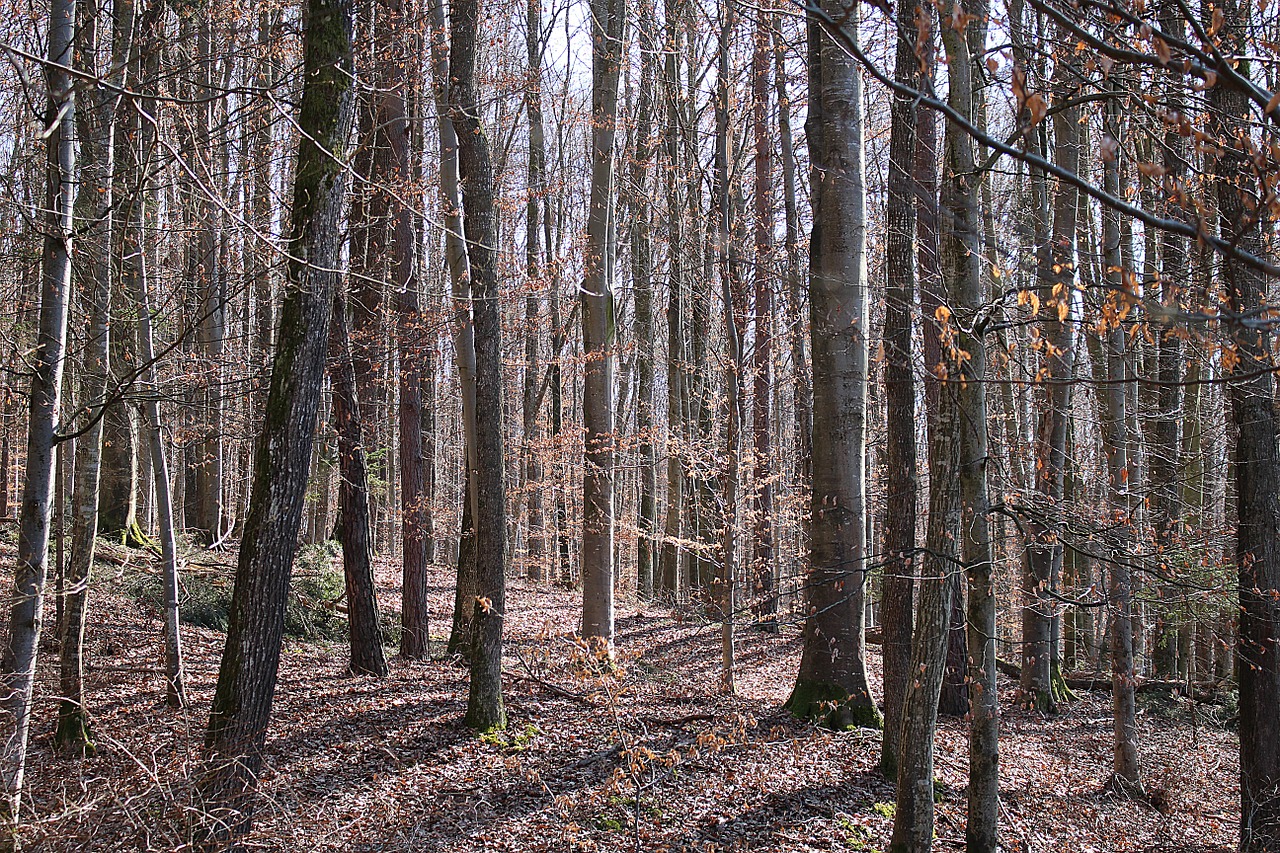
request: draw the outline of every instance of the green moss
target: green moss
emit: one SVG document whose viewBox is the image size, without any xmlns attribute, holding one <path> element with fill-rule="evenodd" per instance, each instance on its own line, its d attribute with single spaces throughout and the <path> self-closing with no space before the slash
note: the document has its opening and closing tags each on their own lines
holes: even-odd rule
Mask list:
<svg viewBox="0 0 1280 853">
<path fill-rule="evenodd" d="M 883 718 L 869 697 L 854 698 L 840 685 L 829 682 L 799 679 L 784 707 L 797 718 L 815 721 L 820 725 L 835 730 L 849 730 L 857 728 L 883 729 Z"/>
<path fill-rule="evenodd" d="M 88 715 L 78 703 L 63 701 L 60 705 L 58 722 L 55 733 L 55 746 L 61 752 L 79 757 L 90 758 L 96 755 L 96 747 L 92 738 L 92 728 Z"/>
<path fill-rule="evenodd" d="M 872 811 L 881 816 L 892 820 L 896 814 L 896 804 L 891 802 L 878 802 L 873 804 Z"/>
</svg>

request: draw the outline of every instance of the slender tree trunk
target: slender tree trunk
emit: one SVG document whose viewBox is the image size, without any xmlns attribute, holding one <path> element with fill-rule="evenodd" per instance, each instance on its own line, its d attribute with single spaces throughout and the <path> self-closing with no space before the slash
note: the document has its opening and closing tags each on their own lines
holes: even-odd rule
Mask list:
<svg viewBox="0 0 1280 853">
<path fill-rule="evenodd" d="M 501 681 L 502 635 L 505 606 L 506 533 L 503 446 L 502 354 L 498 280 L 495 262 L 495 210 L 492 169 L 488 141 L 481 127 L 475 79 L 476 55 L 480 8 L 478 0 L 459 0 L 450 7 L 451 40 L 448 72 L 450 117 L 458 134 L 458 162 L 464 209 L 464 228 L 471 279 L 476 373 L 474 411 L 484 411 L 487 417 L 475 419 L 475 466 L 472 473 L 476 550 L 476 596 L 471 603 L 474 623 L 470 662 L 471 673 L 466 724 L 482 732 L 506 726 Z"/>
<path fill-rule="evenodd" d="M 370 504 L 364 433 L 351 348 L 346 321 L 346 300 L 340 291 L 334 295 L 329 331 L 329 367 L 333 389 L 333 412 L 338 440 L 339 470 L 339 510 L 342 520 L 340 533 L 348 614 L 350 660 L 348 669 L 352 673 L 383 677 L 388 671 L 382 645 L 373 573 Z"/>
<path fill-rule="evenodd" d="M 752 438 L 754 454 L 754 488 L 755 536 L 753 570 L 758 625 L 776 632 L 778 603 L 775 574 L 772 423 L 770 409 L 773 387 L 774 289 L 777 272 L 774 254 L 774 161 L 769 116 L 772 62 L 771 11 L 767 9 L 757 16 L 752 60 L 755 208 L 754 256 L 754 325 Z"/>
<path fill-rule="evenodd" d="M 1022 695 L 1026 705 L 1047 713 L 1055 712 L 1058 704 L 1054 633 L 1055 604 L 1051 594 L 1057 591 L 1063 558 L 1060 534 L 1068 433 L 1070 421 L 1071 380 L 1074 374 L 1075 329 L 1070 320 L 1075 277 L 1075 249 L 1078 195 L 1074 188 L 1060 183 L 1054 199 L 1051 241 L 1041 249 L 1037 274 L 1040 279 L 1040 315 L 1046 347 L 1043 358 L 1049 379 L 1038 428 L 1036 482 L 1039 499 L 1028 524 L 1027 570 L 1024 577 Z M 1075 174 L 1079 165 L 1079 108 L 1067 107 L 1053 116 L 1056 158 L 1061 167 Z M 1054 85 L 1066 92 L 1069 62 L 1056 65 Z"/>
<path fill-rule="evenodd" d="M 625 0 L 592 0 L 593 85 L 592 106 L 592 176 L 587 223 L 587 242 L 582 300 L 582 330 L 585 361 L 583 399 L 585 453 L 583 483 L 583 610 L 582 637 L 599 640 L 608 648 L 614 634 L 613 567 L 614 418 L 613 383 L 616 337 L 612 275 L 615 249 L 609 230 L 613 207 L 614 162 L 618 93 L 626 9 Z"/>
<path fill-rule="evenodd" d="M 206 849 L 219 849 L 249 829 L 277 675 L 290 575 L 305 498 L 335 290 L 340 278 L 341 222 L 346 184 L 344 160 L 352 113 L 351 7 L 347 0 L 308 0 L 303 38 L 305 80 L 299 117 L 300 131 L 289 236 L 288 282 L 281 314 L 269 394 L 255 460 L 253 484 L 237 568 L 228 632 L 206 738 L 209 765 L 200 787 L 210 819 L 198 832 Z"/>
<path fill-rule="evenodd" d="M 666 596 L 676 600 L 682 594 L 681 573 L 681 524 L 685 511 L 684 440 L 687 430 L 683 404 L 686 392 L 684 273 L 683 252 L 677 249 L 684 245 L 683 199 L 681 195 L 681 127 L 679 107 L 681 97 L 679 47 L 682 32 L 679 14 L 680 0 L 665 0 L 666 37 L 663 80 L 666 109 L 666 199 L 668 234 L 668 301 L 666 316 L 668 329 L 667 380 L 668 395 L 666 455 L 667 459 L 667 500 L 657 588 Z"/>
<path fill-rule="evenodd" d="M 915 192 L 912 181 L 916 139 L 917 106 L 907 97 L 895 95 L 892 103 L 885 244 L 886 296 L 884 335 L 885 358 L 886 440 L 885 564 L 883 571 L 881 614 L 885 727 L 880 760 L 881 773 L 896 781 L 903 703 L 909 682 L 916 554 L 916 520 L 918 499 L 914 365 L 911 310 L 915 302 L 915 249 L 916 225 Z M 894 79 L 915 89 L 921 85 L 915 26 L 899 21 Z"/>
<path fill-rule="evenodd" d="M 89 225 L 82 233 L 80 248 L 87 330 L 79 397 L 93 421 L 77 441 L 72 502 L 72 545 L 65 586 L 65 602 L 60 628 L 60 696 L 55 744 L 69 753 L 90 756 L 95 752 L 83 676 L 83 651 L 89 587 L 97 533 L 103 426 L 100 415 L 108 392 L 110 355 L 111 243 L 113 207 L 112 174 L 114 170 L 112 144 L 115 104 L 115 94 L 96 90 L 84 95 L 77 118 L 81 155 L 80 192 L 77 199 L 77 216 Z M 96 75 L 100 20 L 98 5 L 89 1 L 79 8 L 79 38 L 76 52 L 77 70 Z M 121 66 L 114 53 L 108 79 L 119 81 Z"/>
<path fill-rule="evenodd" d="M 631 238 L 632 275 L 635 298 L 637 398 L 636 430 L 639 443 L 639 488 L 637 518 L 637 590 L 642 599 L 651 599 L 658 585 L 658 529 L 656 424 L 654 414 L 654 361 L 655 341 L 652 218 L 649 176 L 654 147 L 653 132 L 654 95 L 657 77 L 657 46 L 655 36 L 655 11 L 652 0 L 641 0 L 640 27 L 641 62 L 634 155 L 631 170 L 631 184 L 633 196 Z"/>
<path fill-rule="evenodd" d="M 32 360 L 26 463 L 18 527 L 18 549 L 8 639 L 3 656 L 3 712 L 6 717 L 0 761 L 0 777 L 4 787 L 0 810 L 0 849 L 15 849 L 31 717 L 35 674 L 41 634 L 54 485 L 55 451 L 60 415 L 70 292 L 76 159 L 75 106 L 72 76 L 58 67 L 72 64 L 76 11 L 75 0 L 54 0 L 49 10 L 47 85 L 48 99 L 43 123 L 47 157 L 45 171 L 45 234 L 41 262 L 42 281 L 37 344 Z"/>
</svg>

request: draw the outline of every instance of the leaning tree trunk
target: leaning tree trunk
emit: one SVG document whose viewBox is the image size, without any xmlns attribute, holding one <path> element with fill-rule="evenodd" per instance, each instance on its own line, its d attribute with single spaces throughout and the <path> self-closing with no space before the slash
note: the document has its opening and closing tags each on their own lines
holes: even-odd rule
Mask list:
<svg viewBox="0 0 1280 853">
<path fill-rule="evenodd" d="M 505 548 L 506 534 L 503 444 L 502 355 L 499 296 L 495 252 L 496 214 L 489 144 L 480 122 L 475 77 L 479 0 L 459 0 L 450 7 L 451 45 L 448 70 L 450 115 L 458 136 L 458 157 L 471 281 L 476 373 L 474 411 L 487 413 L 475 421 L 475 466 L 472 474 L 476 549 L 476 595 L 471 603 L 474 624 L 470 656 L 471 673 L 466 724 L 481 731 L 506 727 L 506 717 L 501 688 L 502 634 L 505 611 Z"/>
<path fill-rule="evenodd" d="M 74 95 L 71 75 L 62 68 L 71 64 L 76 0 L 54 0 L 49 11 L 47 88 L 48 96 L 44 134 L 46 145 L 45 237 L 41 262 L 42 279 L 37 346 L 33 356 L 28 416 L 28 444 L 18 528 L 18 552 L 10 616 L 9 638 L 3 654 L 3 713 L 7 717 L 0 760 L 0 776 L 4 790 L 0 794 L 0 849 L 15 849 L 42 618 L 51 523 L 55 451 L 60 412 L 71 274 L 76 155 Z"/>
<path fill-rule="evenodd" d="M 584 443 L 582 576 L 583 580 L 583 637 L 610 646 L 614 634 L 613 565 L 614 424 L 613 384 L 616 338 L 612 280 L 615 250 L 610 229 L 613 208 L 614 150 L 626 5 L 625 0 L 593 0 L 591 6 L 593 58 L 592 130 L 592 175 L 587 223 L 587 238 L 582 301 L 582 326 L 584 357 L 583 418 L 585 433 Z"/>
<path fill-rule="evenodd" d="M 352 113 L 351 6 L 349 0 L 308 0 L 303 41 L 305 79 L 298 123 L 301 130 L 291 212 L 288 273 L 265 416 L 256 453 L 251 496 L 240 550 L 227 637 L 206 738 L 209 763 L 200 788 L 210 820 L 199 832 L 206 849 L 219 849 L 249 829 L 277 676 L 290 576 L 305 499 L 334 293 L 341 277 L 341 223 L 346 185 L 345 154 Z"/>
<path fill-rule="evenodd" d="M 797 716 L 818 718 L 835 727 L 881 725 L 881 718 L 870 693 L 865 663 L 866 505 L 866 401 L 868 370 L 865 174 L 863 156 L 862 79 L 853 59 L 828 34 L 812 11 L 808 20 L 809 38 L 810 96 L 807 126 L 811 154 L 814 215 L 810 247 L 810 312 L 813 347 L 813 465 L 810 564 L 807 578 L 810 613 L 805 623 L 803 652 L 797 681 L 786 706 Z M 823 0 L 821 9 L 834 20 L 843 20 L 850 14 L 838 0 Z M 849 39 L 857 39 L 857 11 L 843 30 Z"/>
</svg>

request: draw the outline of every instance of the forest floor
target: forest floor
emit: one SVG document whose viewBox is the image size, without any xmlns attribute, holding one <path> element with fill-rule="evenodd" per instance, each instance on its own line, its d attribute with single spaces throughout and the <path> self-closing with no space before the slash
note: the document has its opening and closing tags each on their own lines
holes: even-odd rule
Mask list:
<svg viewBox="0 0 1280 853">
<path fill-rule="evenodd" d="M 508 592 L 506 691 L 510 727 L 504 735 L 478 738 L 461 725 L 467 694 L 466 670 L 449 661 L 409 662 L 392 657 L 389 678 L 349 677 L 343 644 L 286 639 L 268 744 L 262 803 L 246 849 L 288 851 L 752 851 L 883 850 L 891 830 L 894 790 L 877 772 L 880 734 L 872 731 L 829 732 L 794 720 L 781 711 L 799 661 L 799 627 L 792 623 L 774 635 L 744 628 L 738 636 L 738 695 L 721 695 L 718 627 L 627 599 L 619 602 L 617 646 L 621 664 L 606 680 L 592 675 L 571 638 L 579 617 L 579 596 L 570 591 L 513 579 Z M 224 634 L 193 626 L 185 635 L 191 706 L 183 712 L 166 708 L 158 672 L 160 615 L 128 595 L 123 568 L 106 565 L 94 587 L 87 640 L 88 684 L 99 754 L 91 760 L 66 759 L 52 751 L 57 652 L 49 642 L 41 656 L 25 808 L 27 850 L 181 850 L 183 817 L 191 797 Z M 1139 727 L 1143 768 L 1159 807 L 1115 799 L 1103 791 L 1112 754 L 1109 695 L 1088 692 L 1052 719 L 1018 709 L 1011 704 L 1013 685 L 1002 678 L 1001 832 L 1008 851 L 1230 851 L 1238 844 L 1238 737 L 1182 700 L 1142 700 Z M 936 850 L 963 849 L 967 739 L 962 719 L 941 723 L 936 764 L 940 785 Z M 452 598 L 450 572 L 441 566 L 432 574 L 433 633 L 446 634 Z M 396 568 L 382 563 L 378 577 L 384 610 L 399 610 Z M 879 648 L 872 647 L 868 663 L 879 685 Z M 0 547 L 0 558 L 9 566 L 13 549 Z"/>
</svg>

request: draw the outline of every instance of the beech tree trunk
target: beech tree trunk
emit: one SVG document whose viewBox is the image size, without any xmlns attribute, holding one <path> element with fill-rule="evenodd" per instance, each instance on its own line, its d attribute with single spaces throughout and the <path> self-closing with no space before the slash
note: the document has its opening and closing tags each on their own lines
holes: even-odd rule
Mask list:
<svg viewBox="0 0 1280 853">
<path fill-rule="evenodd" d="M 0 849 L 15 849 L 30 726 L 36 666 L 43 623 L 43 610 L 55 474 L 55 448 L 58 440 L 70 292 L 76 181 L 76 118 L 72 76 L 58 66 L 71 66 L 76 14 L 75 0 L 53 0 L 49 13 L 46 111 L 41 122 L 46 145 L 44 239 L 42 255 L 39 324 L 36 349 L 32 356 L 26 461 L 18 523 L 18 551 L 10 613 L 8 642 L 3 653 L 3 713 L 6 718 L 0 749 Z"/>
<path fill-rule="evenodd" d="M 115 110 L 115 95 L 95 90 L 83 95 L 77 117 L 81 166 L 76 215 L 87 224 L 78 245 L 87 325 L 83 365 L 80 375 L 80 395 L 87 417 L 94 419 L 76 441 L 72 510 L 71 553 L 65 581 L 65 602 L 59 627 L 60 692 L 55 744 L 63 751 L 91 757 L 95 752 L 83 676 L 84 635 L 98 521 L 103 426 L 101 417 L 110 379 L 110 305 L 112 281 L 111 251 L 113 204 L 112 174 L 114 169 L 112 139 Z M 77 70 L 96 75 L 100 24 L 98 3 L 86 2 L 78 10 L 79 37 L 76 52 Z M 117 62 L 106 72 L 111 80 L 120 81 Z"/>
<path fill-rule="evenodd" d="M 591 0 L 593 62 L 592 131 L 592 175 L 587 223 L 587 237 L 582 302 L 582 326 L 584 357 L 583 413 L 584 439 L 582 580 L 583 584 L 583 637 L 611 646 L 614 630 L 613 562 L 614 436 L 613 378 L 616 341 L 613 277 L 615 249 L 610 226 L 613 214 L 614 154 L 626 0 Z"/>
<path fill-rule="evenodd" d="M 806 125 L 810 148 L 814 221 L 810 245 L 810 314 L 813 345 L 813 465 L 810 564 L 806 578 L 810 611 L 804 627 L 804 645 L 799 674 L 787 706 L 796 716 L 820 719 L 832 727 L 881 726 L 882 720 L 870 693 L 865 663 L 866 507 L 866 404 L 868 368 L 865 174 L 863 161 L 862 80 L 855 62 L 810 12 L 808 22 L 810 102 Z M 851 15 L 837 0 L 823 0 L 822 9 L 836 21 Z M 857 39 L 857 9 L 843 29 L 848 38 Z"/>
</svg>

